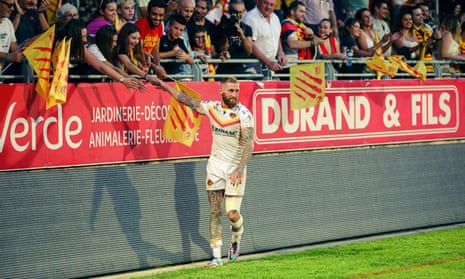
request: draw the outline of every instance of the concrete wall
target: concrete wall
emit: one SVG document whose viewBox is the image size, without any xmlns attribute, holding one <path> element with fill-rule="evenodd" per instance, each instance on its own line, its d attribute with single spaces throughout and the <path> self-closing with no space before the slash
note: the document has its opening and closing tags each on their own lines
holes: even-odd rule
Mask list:
<svg viewBox="0 0 465 279">
<path fill-rule="evenodd" d="M 0 200 L 0 278 L 67 278 L 91 276 L 208 259 L 210 255 L 208 239 L 208 203 L 204 188 L 206 158 L 188 162 L 166 162 L 120 166 L 107 166 L 9 172 L 0 172 L 1 195 Z M 382 147 L 263 155 L 255 155 L 249 164 L 248 185 L 242 211 L 245 216 L 245 232 L 241 252 L 245 254 L 286 247 L 407 229 L 461 222 L 465 222 L 465 143 L 451 142 L 444 144 L 430 144 L 410 146 Z M 228 243 L 230 235 L 225 217 L 224 241 Z"/>
</svg>

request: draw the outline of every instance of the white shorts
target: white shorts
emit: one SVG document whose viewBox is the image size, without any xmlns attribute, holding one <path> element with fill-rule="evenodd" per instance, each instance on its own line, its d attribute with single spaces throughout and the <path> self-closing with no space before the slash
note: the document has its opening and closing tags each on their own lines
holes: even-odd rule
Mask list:
<svg viewBox="0 0 465 279">
<path fill-rule="evenodd" d="M 236 186 L 231 185 L 230 181 L 230 177 L 231 173 L 235 170 L 237 166 L 232 164 L 227 163 L 213 158 L 209 158 L 207 167 L 206 184 L 206 190 L 225 190 L 225 195 L 238 196 L 243 196 L 245 191 L 246 181 L 246 169 L 245 167 L 242 183 Z"/>
</svg>

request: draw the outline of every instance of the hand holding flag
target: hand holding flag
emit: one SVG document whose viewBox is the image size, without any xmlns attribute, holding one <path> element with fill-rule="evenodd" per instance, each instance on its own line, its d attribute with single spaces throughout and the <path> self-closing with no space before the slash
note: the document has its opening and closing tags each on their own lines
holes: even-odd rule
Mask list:
<svg viewBox="0 0 465 279">
<path fill-rule="evenodd" d="M 189 107 L 179 103 L 175 98 L 171 98 L 168 115 L 164 123 L 163 132 L 163 137 L 174 140 L 187 146 L 191 146 L 195 138 L 195 136 L 199 128 L 201 120 L 201 115 Z M 175 80 L 175 89 L 195 98 L 200 98 L 200 94 L 182 83 Z"/>
</svg>

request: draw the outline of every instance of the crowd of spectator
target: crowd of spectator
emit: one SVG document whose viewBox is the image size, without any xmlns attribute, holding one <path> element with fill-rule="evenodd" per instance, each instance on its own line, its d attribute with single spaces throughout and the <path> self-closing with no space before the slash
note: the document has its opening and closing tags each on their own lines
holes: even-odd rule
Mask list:
<svg viewBox="0 0 465 279">
<path fill-rule="evenodd" d="M 255 0 L 169 0 L 62 0 L 54 18 L 45 12 L 54 0 L 0 0 L 0 68 L 2 75 L 21 75 L 27 62 L 21 52 L 33 40 L 52 25 L 56 24 L 56 37 L 73 37 L 70 74 L 84 76 L 89 74 L 102 73 L 123 82 L 129 87 L 142 87 L 140 80 L 153 82 L 155 75 L 164 80 L 175 79 L 190 80 L 195 62 L 205 76 L 214 72 L 221 74 L 252 74 L 283 73 L 300 60 L 317 59 L 341 60 L 341 63 L 334 63 L 338 72 L 347 73 L 360 73 L 371 71 L 362 63 L 342 63 L 349 59 L 369 58 L 375 55 L 403 55 L 407 61 L 440 59 L 465 61 L 465 16 L 462 0 L 446 1 L 433 9 L 440 14 L 433 13 L 431 0 Z M 254 58 L 259 63 L 222 63 L 212 64 L 209 60 L 248 59 Z M 463 67 L 452 64 L 444 70 L 461 73 Z M 432 65 L 427 65 L 427 71 L 433 72 Z"/>
</svg>

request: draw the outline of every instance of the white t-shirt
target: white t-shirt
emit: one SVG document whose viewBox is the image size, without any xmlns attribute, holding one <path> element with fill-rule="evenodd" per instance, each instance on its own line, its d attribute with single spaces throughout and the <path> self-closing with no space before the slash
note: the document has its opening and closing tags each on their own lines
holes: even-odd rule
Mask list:
<svg viewBox="0 0 465 279">
<path fill-rule="evenodd" d="M 107 60 L 96 44 L 91 44 L 88 48 L 88 49 L 98 60 L 102 62 L 107 61 Z"/>
<path fill-rule="evenodd" d="M 278 48 L 280 41 L 281 24 L 278 17 L 275 13 L 272 13 L 270 17 L 270 22 L 267 21 L 257 7 L 247 12 L 242 21 L 251 27 L 252 31 L 252 39 L 256 47 L 270 60 L 274 60 L 278 52 Z"/>
<path fill-rule="evenodd" d="M 7 18 L 3 16 L 1 24 L 0 25 L 0 52 L 7 53 L 9 53 L 10 48 L 11 44 L 17 41 L 16 39 L 15 32 L 12 22 Z"/>
<path fill-rule="evenodd" d="M 213 142 L 210 156 L 216 159 L 232 164 L 238 165 L 241 159 L 243 148 L 239 143 L 241 127 L 253 127 L 254 123 L 253 116 L 247 108 L 241 104 L 239 104 L 232 109 L 222 107 L 221 102 L 219 101 L 202 101 L 203 108 L 206 112 L 211 124 Z"/>
</svg>

